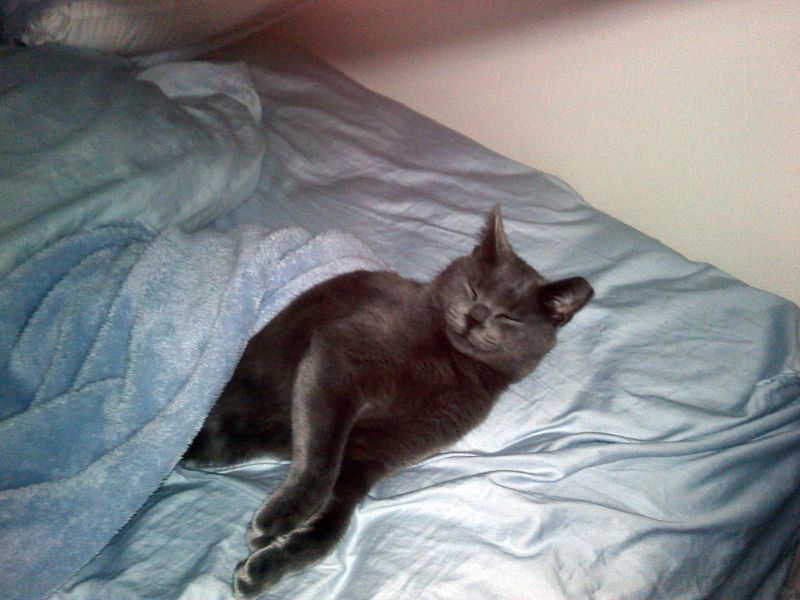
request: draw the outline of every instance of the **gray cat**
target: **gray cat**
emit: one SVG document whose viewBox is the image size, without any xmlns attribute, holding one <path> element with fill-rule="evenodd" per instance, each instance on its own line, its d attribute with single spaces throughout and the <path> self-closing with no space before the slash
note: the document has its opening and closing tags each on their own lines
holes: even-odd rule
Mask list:
<svg viewBox="0 0 800 600">
<path fill-rule="evenodd" d="M 185 457 L 199 465 L 225 465 L 268 453 L 292 458 L 290 470 L 280 487 L 255 514 L 246 536 L 252 554 L 235 569 L 234 588 L 238 598 L 253 598 L 288 574 L 325 557 L 343 535 L 356 505 L 378 479 L 402 467 L 411 465 L 450 445 L 485 419 L 499 395 L 509 384 L 528 375 L 555 343 L 557 328 L 567 322 L 593 295 L 592 287 L 581 277 L 549 283 L 514 253 L 505 235 L 498 207 L 488 218 L 481 240 L 470 255 L 456 259 L 430 283 L 422 284 L 389 272 L 351 272 L 319 284 L 298 297 L 250 341 L 233 376 Z"/>
</svg>

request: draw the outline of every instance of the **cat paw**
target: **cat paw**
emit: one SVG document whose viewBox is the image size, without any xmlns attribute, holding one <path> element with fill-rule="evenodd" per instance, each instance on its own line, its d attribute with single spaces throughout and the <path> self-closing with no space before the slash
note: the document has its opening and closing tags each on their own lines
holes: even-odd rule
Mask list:
<svg viewBox="0 0 800 600">
<path fill-rule="evenodd" d="M 274 536 L 268 535 L 256 528 L 250 527 L 246 533 L 246 542 L 250 551 L 253 552 L 264 548 L 268 546 L 275 540 Z"/>
<path fill-rule="evenodd" d="M 248 527 L 245 536 L 246 542 L 251 552 L 262 549 L 277 541 L 293 531 L 293 524 L 276 519 L 274 521 L 261 525 L 258 518 L 256 516 Z"/>
<path fill-rule="evenodd" d="M 256 598 L 268 589 L 278 583 L 288 571 L 287 567 L 288 562 L 281 549 L 273 547 L 268 547 L 255 552 L 246 559 L 238 564 L 234 573 L 233 583 L 234 597 L 238 600 L 248 600 Z"/>
<path fill-rule="evenodd" d="M 278 541 L 282 535 L 278 527 L 273 526 L 269 526 L 265 528 L 259 527 L 254 521 L 248 528 L 245 536 L 246 542 L 251 553 L 262 549 Z"/>
</svg>

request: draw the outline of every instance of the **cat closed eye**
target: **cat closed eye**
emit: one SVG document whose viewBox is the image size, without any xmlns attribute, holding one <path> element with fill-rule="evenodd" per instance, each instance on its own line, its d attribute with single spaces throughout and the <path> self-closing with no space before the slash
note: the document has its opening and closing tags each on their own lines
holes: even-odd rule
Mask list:
<svg viewBox="0 0 800 600">
<path fill-rule="evenodd" d="M 521 323 L 523 319 L 517 318 L 519 317 L 509 315 L 505 313 L 500 313 L 495 317 L 503 321 L 511 323 Z"/>
</svg>

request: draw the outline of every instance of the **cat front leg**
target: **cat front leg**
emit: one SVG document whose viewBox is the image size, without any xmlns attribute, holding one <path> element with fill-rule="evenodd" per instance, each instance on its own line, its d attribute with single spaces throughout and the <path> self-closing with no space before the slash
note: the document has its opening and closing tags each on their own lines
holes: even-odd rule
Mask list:
<svg viewBox="0 0 800 600">
<path fill-rule="evenodd" d="M 236 567 L 233 584 L 236 597 L 243 599 L 254 598 L 289 574 L 296 572 L 321 560 L 333 550 L 346 531 L 355 508 L 376 481 L 403 466 L 416 463 L 446 442 L 456 438 L 452 431 L 442 430 L 442 420 L 433 417 L 427 421 L 423 419 L 396 419 L 387 425 L 375 427 L 356 425 L 350 432 L 337 480 L 327 503 L 322 510 L 289 534 L 254 552 Z"/>
<path fill-rule="evenodd" d="M 298 366 L 292 393 L 292 461 L 288 475 L 274 494 L 255 514 L 247 533 L 248 546 L 255 551 L 265 547 L 281 536 L 291 533 L 321 509 L 327 502 L 338 475 L 345 443 L 358 412 L 358 400 L 348 393 L 346 382 L 340 379 L 343 370 L 337 367 L 337 354 L 329 350 L 323 342 L 315 338 Z"/>
<path fill-rule="evenodd" d="M 335 498 L 317 515 L 301 528 L 263 548 L 254 552 L 244 561 L 237 566 L 234 577 L 234 590 L 236 598 L 254 598 L 289 574 L 300 570 L 323 559 L 333 549 L 344 534 L 358 500 Z"/>
<path fill-rule="evenodd" d="M 376 464 L 356 463 L 349 462 L 345 460 L 330 499 L 322 510 L 293 532 L 256 551 L 238 565 L 235 572 L 233 586 L 236 599 L 255 598 L 287 575 L 300 570 L 321 560 L 333 550 L 345 533 L 356 506 L 384 471 L 383 467 Z"/>
</svg>

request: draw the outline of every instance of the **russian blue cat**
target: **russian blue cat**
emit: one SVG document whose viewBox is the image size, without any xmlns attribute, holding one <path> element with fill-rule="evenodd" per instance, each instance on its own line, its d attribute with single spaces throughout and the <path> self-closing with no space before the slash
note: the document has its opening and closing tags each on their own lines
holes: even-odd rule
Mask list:
<svg viewBox="0 0 800 600">
<path fill-rule="evenodd" d="M 340 540 L 357 505 L 377 480 L 398 469 L 416 463 L 459 439 L 486 418 L 499 395 L 509 384 L 528 375 L 556 342 L 556 333 L 593 295 L 592 287 L 581 276 L 549 283 L 514 252 L 505 235 L 499 207 L 488 218 L 479 243 L 470 254 L 456 259 L 429 283 L 414 282 L 391 272 L 353 272 L 325 281 L 299 296 L 250 341 L 233 376 L 185 457 L 199 465 L 226 465 L 269 453 L 292 459 L 286 480 L 255 514 L 246 536 L 252 554 L 235 569 L 234 588 L 238 598 L 253 598 L 285 576 L 323 558 Z"/>
</svg>

